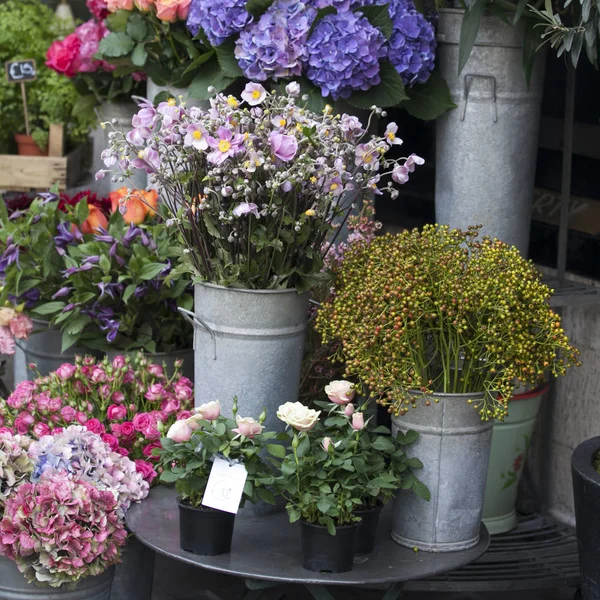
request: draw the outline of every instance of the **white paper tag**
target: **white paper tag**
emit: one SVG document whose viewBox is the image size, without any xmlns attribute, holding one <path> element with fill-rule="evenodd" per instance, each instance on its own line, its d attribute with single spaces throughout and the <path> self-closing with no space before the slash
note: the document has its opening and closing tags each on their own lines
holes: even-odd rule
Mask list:
<svg viewBox="0 0 600 600">
<path fill-rule="evenodd" d="M 247 472 L 244 465 L 240 463 L 232 464 L 221 458 L 215 457 L 202 501 L 202 505 L 227 512 L 236 514 L 238 511 L 247 477 Z"/>
</svg>

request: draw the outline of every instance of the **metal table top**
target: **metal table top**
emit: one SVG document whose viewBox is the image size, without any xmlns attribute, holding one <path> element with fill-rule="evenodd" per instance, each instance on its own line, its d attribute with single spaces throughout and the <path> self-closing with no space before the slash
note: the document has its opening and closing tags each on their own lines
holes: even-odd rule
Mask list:
<svg viewBox="0 0 600 600">
<path fill-rule="evenodd" d="M 163 486 L 152 489 L 148 498 L 141 503 L 132 505 L 127 513 L 126 522 L 129 529 L 141 542 L 158 552 L 177 560 L 209 570 L 250 579 L 277 582 L 284 584 L 365 586 L 420 579 L 444 573 L 464 566 L 478 559 L 487 550 L 490 540 L 486 527 L 482 524 L 480 541 L 476 547 L 462 552 L 439 553 L 417 552 L 400 546 L 391 540 L 389 533 L 391 526 L 391 510 L 384 510 L 381 517 L 375 549 L 369 557 L 356 557 L 353 570 L 347 573 L 335 574 L 310 572 L 301 566 L 300 529 L 298 524 L 289 524 L 286 512 L 264 517 L 237 516 L 236 520 L 231 553 L 217 556 L 198 556 L 179 549 L 179 520 L 175 489 Z"/>
</svg>

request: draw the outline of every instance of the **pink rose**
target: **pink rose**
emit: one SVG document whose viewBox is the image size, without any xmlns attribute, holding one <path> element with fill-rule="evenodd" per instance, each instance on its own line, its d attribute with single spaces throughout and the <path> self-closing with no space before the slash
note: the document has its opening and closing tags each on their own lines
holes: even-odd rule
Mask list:
<svg viewBox="0 0 600 600">
<path fill-rule="evenodd" d="M 133 10 L 133 0 L 107 0 L 106 5 L 107 3 L 107 10 L 112 13 L 113 13 L 119 10 L 126 10 L 130 11 Z"/>
<path fill-rule="evenodd" d="M 105 426 L 96 418 L 90 418 L 85 424 L 86 429 L 91 432 L 99 435 L 105 432 Z"/>
<path fill-rule="evenodd" d="M 166 393 L 164 388 L 162 384 L 157 383 L 150 386 L 144 397 L 150 401 L 159 401 L 163 399 Z"/>
<path fill-rule="evenodd" d="M 127 411 L 126 407 L 122 405 L 113 404 L 108 407 L 107 412 L 107 416 L 108 420 L 113 421 L 121 421 L 127 417 Z"/>
<path fill-rule="evenodd" d="M 29 424 L 21 417 L 17 417 L 14 422 L 14 425 L 18 434 L 20 435 L 24 435 L 28 433 L 29 431 Z"/>
<path fill-rule="evenodd" d="M 326 438 L 323 438 L 322 445 L 324 451 L 327 452 L 328 452 L 330 447 L 331 447 L 332 442 L 331 438 L 327 437 L 324 437 Z"/>
<path fill-rule="evenodd" d="M 68 363 L 64 363 L 56 370 L 56 374 L 58 378 L 64 381 L 69 380 L 73 376 L 77 369 L 75 365 Z"/>
<path fill-rule="evenodd" d="M 298 148 L 298 143 L 295 137 L 291 135 L 287 135 L 274 131 L 269 135 L 269 142 L 274 155 L 281 160 L 286 162 L 292 160 L 296 155 Z"/>
<path fill-rule="evenodd" d="M 127 457 L 129 456 L 129 452 L 126 448 L 120 447 L 116 449 L 116 452 L 122 456 L 126 456 Z"/>
<path fill-rule="evenodd" d="M 192 428 L 188 425 L 186 421 L 176 421 L 170 428 L 167 434 L 167 437 L 178 443 L 187 442 L 191 438 L 192 432 Z"/>
<path fill-rule="evenodd" d="M 121 425 L 117 423 L 111 423 L 109 426 L 112 434 L 117 437 L 121 437 Z"/>
<path fill-rule="evenodd" d="M 108 445 L 113 452 L 116 451 L 119 446 L 119 441 L 117 437 L 111 434 L 106 433 L 102 433 L 101 436 L 102 440 Z"/>
<path fill-rule="evenodd" d="M 144 480 L 150 483 L 157 477 L 157 473 L 154 469 L 151 464 L 146 461 L 139 459 L 135 460 L 136 471 L 141 474 Z"/>
<path fill-rule="evenodd" d="M 98 367 L 94 367 L 92 371 L 91 380 L 92 382 L 97 383 L 101 383 L 106 381 L 107 380 L 107 376 L 105 372 L 102 368 Z"/>
<path fill-rule="evenodd" d="M 165 22 L 173 22 L 179 19 L 184 19 L 187 17 L 191 0 L 155 0 L 156 14 L 159 19 Z"/>
<path fill-rule="evenodd" d="M 352 421 L 351 425 L 354 430 L 359 431 L 363 429 L 365 425 L 364 418 L 364 414 L 361 412 L 355 412 L 352 416 Z"/>
<path fill-rule="evenodd" d="M 123 380 L 122 380 L 124 384 L 129 384 L 134 382 L 135 380 L 135 375 L 134 371 L 130 368 L 129 368 L 123 377 Z"/>
<path fill-rule="evenodd" d="M 76 379 L 73 383 L 73 387 L 75 391 L 78 395 L 84 395 L 87 393 L 88 389 L 86 385 L 81 381 Z"/>
<path fill-rule="evenodd" d="M 108 384 L 102 384 L 99 389 L 99 393 L 102 398 L 107 398 L 110 396 L 111 392 L 111 386 Z"/>
<path fill-rule="evenodd" d="M 164 371 L 162 366 L 155 364 L 150 364 L 147 368 L 148 373 L 156 377 L 160 378 L 164 377 Z"/>
<path fill-rule="evenodd" d="M 77 413 L 75 409 L 73 407 L 69 406 L 65 406 L 60 410 L 60 414 L 62 418 L 63 418 L 65 422 L 69 423 L 75 420 L 76 420 Z"/>
<path fill-rule="evenodd" d="M 262 433 L 263 426 L 252 418 L 250 417 L 243 418 L 236 414 L 236 420 L 237 428 L 232 429 L 232 431 L 238 434 L 246 437 L 251 438 Z"/>
<path fill-rule="evenodd" d="M 15 341 L 13 336 L 8 326 L 2 326 L 0 329 L 0 355 L 13 355 L 15 352 Z"/>
<path fill-rule="evenodd" d="M 92 15 L 99 21 L 101 21 L 107 17 L 108 15 L 107 5 L 105 0 L 86 0 L 86 4 Z"/>
<path fill-rule="evenodd" d="M 142 451 L 143 455 L 150 459 L 151 460 L 158 460 L 159 457 L 153 454 L 153 450 L 156 448 L 161 448 L 161 446 L 160 442 L 153 442 L 149 444 L 148 444 L 144 447 Z"/>
<path fill-rule="evenodd" d="M 34 425 L 33 430 L 33 431 L 36 436 L 36 437 L 40 438 L 46 435 L 50 435 L 52 433 L 51 430 L 47 424 L 40 422 L 39 422 Z"/>
<path fill-rule="evenodd" d="M 127 421 L 122 423 L 120 427 L 120 435 L 123 440 L 128 441 L 132 441 L 135 437 L 136 430 L 132 422 Z"/>
<path fill-rule="evenodd" d="M 53 397 L 55 398 L 50 398 L 48 402 L 48 410 L 51 412 L 58 412 L 61 410 L 62 406 L 62 401 L 60 397 Z"/>
<path fill-rule="evenodd" d="M 176 396 L 178 400 L 183 401 L 187 401 L 193 399 L 193 390 L 192 386 L 186 384 L 186 383 L 177 382 L 174 387 L 175 396 Z"/>
<path fill-rule="evenodd" d="M 336 380 L 330 382 L 325 388 L 325 392 L 328 396 L 329 400 L 336 404 L 343 405 L 348 404 L 354 398 L 355 394 L 354 384 L 351 382 L 343 380 Z"/>
<path fill-rule="evenodd" d="M 144 429 L 143 433 L 145 437 L 149 440 L 156 440 L 160 439 L 161 435 L 160 431 L 156 428 L 155 424 L 153 424 Z"/>
<path fill-rule="evenodd" d="M 112 361 L 112 365 L 115 370 L 119 370 L 126 366 L 125 356 L 117 355 Z"/>
<path fill-rule="evenodd" d="M 134 0 L 134 3 L 137 9 L 141 11 L 148 11 L 154 4 L 154 0 Z"/>
<path fill-rule="evenodd" d="M 10 330 L 13 336 L 18 339 L 28 339 L 29 334 L 33 331 L 33 323 L 29 317 L 22 313 L 20 313 L 14 318 L 10 322 Z"/>
<path fill-rule="evenodd" d="M 179 411 L 181 407 L 180 401 L 175 398 L 172 398 L 168 400 L 164 400 L 161 404 L 161 411 L 162 411 L 168 414 Z"/>
<path fill-rule="evenodd" d="M 7 433 L 11 433 L 9 434 L 14 435 L 14 431 L 12 428 L 4 426 L 5 427 L 0 427 L 0 434 Z"/>
<path fill-rule="evenodd" d="M 124 401 L 125 397 L 122 391 L 116 391 L 111 395 L 111 399 L 113 403 L 118 404 L 122 404 Z"/>
<path fill-rule="evenodd" d="M 136 431 L 143 433 L 145 429 L 149 427 L 154 424 L 154 419 L 147 413 L 139 413 L 134 416 L 133 421 L 133 425 Z"/>
<path fill-rule="evenodd" d="M 79 423 L 79 424 L 83 425 L 87 422 L 88 418 L 88 416 L 84 413 L 80 411 L 77 411 L 76 415 L 76 419 Z"/>
<path fill-rule="evenodd" d="M 77 65 L 81 43 L 76 34 L 72 33 L 62 40 L 58 40 L 52 43 L 46 54 L 46 66 L 68 77 L 74 77 L 77 73 Z"/>
<path fill-rule="evenodd" d="M 209 421 L 213 421 L 219 417 L 221 408 L 220 403 L 217 399 L 217 401 L 211 401 L 200 406 L 195 409 L 197 413 L 201 415 L 203 420 Z"/>
<path fill-rule="evenodd" d="M 182 410 L 184 411 L 179 411 L 176 416 L 176 420 L 184 420 L 188 419 L 192 416 L 192 412 L 188 410 Z"/>
<path fill-rule="evenodd" d="M 349 417 L 352 416 L 355 410 L 354 405 L 350 403 L 346 405 L 344 409 L 344 414 Z"/>
</svg>

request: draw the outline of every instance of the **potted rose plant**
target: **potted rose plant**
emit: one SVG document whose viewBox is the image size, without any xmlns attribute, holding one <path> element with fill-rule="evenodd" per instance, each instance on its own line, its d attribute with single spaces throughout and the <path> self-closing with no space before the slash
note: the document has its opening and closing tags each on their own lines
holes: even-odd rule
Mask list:
<svg viewBox="0 0 600 600">
<path fill-rule="evenodd" d="M 494 418 L 503 419 L 516 382 L 534 385 L 543 381 L 546 375 L 565 375 L 567 368 L 578 363 L 578 351 L 570 345 L 557 316 L 547 303 L 551 293 L 534 266 L 522 258 L 516 248 L 488 238 L 477 241 L 477 227 L 464 232 L 443 226 L 428 226 L 424 228 L 376 238 L 369 244 L 352 245 L 337 274 L 335 294 L 320 310 L 317 325 L 325 340 L 339 341 L 337 358 L 344 361 L 346 377 L 356 377 L 362 388 L 392 412 L 393 431 L 414 429 L 421 434 L 411 451 L 425 463 L 420 476 L 431 492 L 430 504 L 415 496 L 403 497 L 394 518 L 393 539 L 410 547 L 441 551 L 470 547 L 478 542 L 479 531 Z"/>
<path fill-rule="evenodd" d="M 174 483 L 179 495 L 178 501 L 180 520 L 180 544 L 182 549 L 200 555 L 216 555 L 226 553 L 230 551 L 236 513 L 209 507 L 203 504 L 211 470 L 216 461 L 223 459 L 231 465 L 242 465 L 247 474 L 240 505 L 247 501 L 254 503 L 260 499 L 271 504 L 275 502 L 274 494 L 267 488 L 275 482 L 273 474 L 261 457 L 261 450 L 266 449 L 278 454 L 284 450 L 281 446 L 269 443 L 275 437 L 276 433 L 263 431 L 266 414 L 264 410 L 257 421 L 250 417 L 241 417 L 237 412 L 237 399 L 232 407 L 235 420 L 220 415 L 220 402 L 213 401 L 196 408 L 193 415 L 172 425 L 165 438 L 161 439 L 161 449 L 157 451 L 162 469 L 161 482 Z"/>
<path fill-rule="evenodd" d="M 267 398 L 267 412 L 274 415 L 275 402 L 296 400 L 308 310 L 307 290 L 326 277 L 321 271 L 336 221 L 346 219 L 354 204 L 367 191 L 376 191 L 384 174 L 399 182 L 406 181 L 409 170 L 423 161 L 417 157 L 398 159 L 386 158 L 391 147 L 399 143 L 393 122 L 382 137 L 369 137 L 357 117 L 333 115 L 330 107 L 320 115 L 307 110 L 296 83 L 289 83 L 286 94 L 268 93 L 260 84 L 249 83 L 240 97 L 217 95 L 211 101 L 211 110 L 181 107 L 174 99 L 155 108 L 145 104 L 139 113 L 139 126 L 124 136 L 116 131 L 105 157 L 106 165 L 113 165 L 124 155 L 134 154 L 137 159 L 118 163 L 125 176 L 136 169 L 145 169 L 158 186 L 166 213 L 165 220 L 178 226 L 183 240 L 182 269 L 188 268 L 195 278 L 196 364 L 196 404 L 217 398 L 244 397 L 247 406 L 258 412 Z M 256 357 L 271 368 L 257 372 Z M 278 424 L 274 420 L 266 425 L 271 429 Z"/>
</svg>

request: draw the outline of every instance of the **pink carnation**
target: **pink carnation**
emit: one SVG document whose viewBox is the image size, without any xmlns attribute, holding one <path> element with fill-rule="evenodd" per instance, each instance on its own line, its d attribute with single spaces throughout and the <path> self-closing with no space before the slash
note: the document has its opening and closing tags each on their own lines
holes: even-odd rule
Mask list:
<svg viewBox="0 0 600 600">
<path fill-rule="evenodd" d="M 13 355 L 15 352 L 15 341 L 8 326 L 2 326 L 0 329 L 0 355 Z"/>
<path fill-rule="evenodd" d="M 13 336 L 18 339 L 28 339 L 29 335 L 33 330 L 33 323 L 31 319 L 23 313 L 20 313 L 10 321 L 10 330 Z"/>
</svg>

